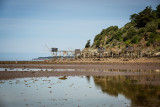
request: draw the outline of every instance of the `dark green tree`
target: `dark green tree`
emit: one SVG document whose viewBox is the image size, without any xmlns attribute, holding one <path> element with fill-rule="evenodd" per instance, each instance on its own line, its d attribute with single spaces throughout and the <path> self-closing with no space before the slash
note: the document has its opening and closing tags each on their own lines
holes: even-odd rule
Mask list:
<svg viewBox="0 0 160 107">
<path fill-rule="evenodd" d="M 133 36 L 136 35 L 136 31 L 134 27 L 130 27 L 127 32 L 127 34 L 124 38 L 124 41 L 131 39 L 132 39 Z"/>
<path fill-rule="evenodd" d="M 117 30 L 115 34 L 113 36 L 114 39 L 121 40 L 122 38 L 122 34 L 123 34 L 121 30 L 119 30 L 121 29 Z"/>
<path fill-rule="evenodd" d="M 160 18 L 160 4 L 156 7 L 157 11 L 156 9 L 157 17 L 158 18 Z"/>
<path fill-rule="evenodd" d="M 152 21 L 148 23 L 147 23 L 145 27 L 147 32 L 155 32 L 156 31 L 158 27 L 158 23 L 156 21 Z"/>
<path fill-rule="evenodd" d="M 85 48 L 89 48 L 90 46 L 90 40 L 88 40 L 85 46 Z"/>
<path fill-rule="evenodd" d="M 151 21 L 156 19 L 157 17 L 156 16 L 156 12 L 152 10 L 151 6 L 147 6 L 145 9 L 137 14 L 134 14 L 130 16 L 130 19 L 131 21 L 136 23 L 136 27 L 138 28 L 145 27 L 146 24 Z"/>
<path fill-rule="evenodd" d="M 157 9 L 156 12 L 158 20 L 157 19 L 158 25 L 158 29 L 160 29 L 160 4 L 155 8 Z"/>
<path fill-rule="evenodd" d="M 132 42 L 134 44 L 138 44 L 140 41 L 141 37 L 137 35 L 135 35 L 132 39 L 131 43 Z"/>
</svg>

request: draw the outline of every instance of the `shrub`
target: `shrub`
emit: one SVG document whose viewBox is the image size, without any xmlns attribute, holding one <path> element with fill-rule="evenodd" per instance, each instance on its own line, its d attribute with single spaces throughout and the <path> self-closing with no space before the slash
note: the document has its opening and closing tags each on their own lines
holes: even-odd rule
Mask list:
<svg viewBox="0 0 160 107">
<path fill-rule="evenodd" d="M 156 31 L 158 27 L 158 23 L 156 21 L 152 21 L 146 24 L 148 25 L 145 26 L 146 30 L 146 32 L 155 32 Z"/>
<path fill-rule="evenodd" d="M 134 44 L 138 44 L 141 38 L 141 37 L 137 35 L 133 37 L 131 42 Z"/>
<path fill-rule="evenodd" d="M 85 48 L 89 48 L 90 46 L 90 40 L 88 40 L 85 46 Z"/>
<path fill-rule="evenodd" d="M 125 43 L 127 46 L 130 45 L 131 41 L 130 39 L 126 41 L 125 42 Z"/>
</svg>

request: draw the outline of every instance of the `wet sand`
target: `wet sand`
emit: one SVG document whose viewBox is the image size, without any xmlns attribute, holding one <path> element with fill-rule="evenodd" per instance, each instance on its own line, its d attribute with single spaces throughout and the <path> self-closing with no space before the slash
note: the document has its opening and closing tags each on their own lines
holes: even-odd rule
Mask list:
<svg viewBox="0 0 160 107">
<path fill-rule="evenodd" d="M 19 78 L 34 77 L 48 77 L 63 76 L 107 76 L 122 75 L 138 75 L 141 73 L 135 72 L 131 72 L 127 73 L 123 72 L 108 72 L 96 71 L 98 72 L 94 71 L 60 71 L 62 72 L 56 71 L 20 71 L 22 72 L 18 71 L 1 71 L 0 74 L 0 80 L 10 79 Z"/>
<path fill-rule="evenodd" d="M 160 93 L 159 95 L 160 73 L 160 62 L 156 61 L 140 62 L 130 62 L 132 61 L 126 62 L 125 61 L 119 62 L 103 62 L 105 63 L 91 62 L 92 63 L 86 62 L 81 63 L 79 62 L 75 63 L 67 62 L 59 63 L 31 62 L 33 61 L 27 62 L 28 61 L 18 62 L 17 64 L 13 61 L 11 62 L 0 62 L 0 68 L 5 68 L 0 70 L 0 78 L 1 88 L 3 88 L 2 94 L 4 99 L 7 97 L 15 99 L 18 94 L 18 103 L 15 103 L 14 107 L 18 107 L 16 104 L 20 105 L 31 106 L 34 104 L 34 106 L 48 105 L 52 106 L 56 104 L 61 106 L 68 104 L 69 106 L 73 106 L 73 101 L 74 103 L 76 98 L 75 106 L 79 105 L 80 103 L 88 105 L 85 106 L 92 106 L 89 104 L 95 104 L 92 102 L 100 102 L 98 105 L 106 106 L 107 105 L 112 104 L 110 101 L 113 101 L 113 104 L 116 104 L 119 106 L 121 101 L 123 106 L 127 106 L 126 104 L 133 106 L 142 106 L 146 105 L 151 106 L 155 106 L 159 105 L 159 99 Z M 128 103 L 124 102 L 120 100 L 124 96 L 127 100 L 129 99 Z M 97 95 L 106 94 L 102 97 L 98 97 L 99 100 L 97 100 Z M 93 95 L 96 95 L 95 100 L 93 101 Z M 56 69 L 62 69 L 62 71 L 56 71 Z M 107 103 L 106 100 L 102 101 L 103 99 L 109 99 Z M 83 98 L 88 98 L 84 102 Z M 13 106 L 12 102 L 6 104 L 10 104 Z M 34 71 L 34 69 L 38 69 L 38 71 Z M 75 69 L 72 71 L 67 69 Z M 116 99 L 118 100 L 113 99 L 113 95 Z M 91 101 L 91 103 L 89 102 L 86 103 L 86 101 Z M 94 91 L 93 91 L 95 87 L 95 89 L 99 89 Z M 39 95 L 37 98 L 33 97 Z M 78 95 L 85 95 L 81 97 Z M 139 100 L 139 98 L 143 99 L 145 100 Z M 100 88 L 103 91 L 99 91 Z M 138 100 L 140 102 L 134 102 Z M 107 93 L 107 98 L 105 96 Z M 124 95 L 120 97 L 119 95 Z M 4 104 L 7 102 L 3 102 Z M 71 76 L 73 77 L 66 77 Z M 45 78 L 38 78 L 43 77 Z M 53 78 L 56 77 L 57 79 Z M 6 93 L 11 92 L 8 94 Z M 51 71 L 48 70 L 51 69 Z M 45 92 L 45 94 L 42 93 Z"/>
<path fill-rule="evenodd" d="M 128 62 L 122 61 L 124 62 L 107 62 L 103 63 L 100 61 L 102 63 L 94 62 L 90 62 L 92 63 L 86 62 L 85 63 L 87 64 L 81 63 L 69 63 L 71 64 L 62 62 L 64 63 L 62 64 L 44 63 L 44 61 L 35 62 L 33 61 L 25 61 L 19 62 L 16 65 L 14 61 L 10 62 L 12 61 L 8 62 L 0 62 L 0 68 L 8 68 L 12 69 L 17 68 L 25 68 L 23 69 L 29 68 L 48 69 L 53 69 L 53 71 L 0 71 L 0 78 L 1 80 L 4 79 L 21 78 L 26 77 L 40 77 L 59 76 L 103 76 L 122 75 L 139 75 L 139 73 L 135 72 L 119 72 L 118 70 L 155 70 L 159 71 L 160 69 L 160 62 L 158 61 L 154 61 L 156 62 L 151 61 L 145 62 L 146 61 L 140 62 L 131 62 L 133 61 Z M 113 72 L 106 72 L 101 69 L 116 70 L 116 71 Z M 54 69 L 66 69 L 66 71 L 54 71 Z M 75 70 L 76 71 L 67 71 L 67 69 L 75 69 Z M 76 69 L 82 69 L 81 71 L 76 70 Z M 91 70 L 96 69 L 93 71 Z"/>
<path fill-rule="evenodd" d="M 149 70 L 153 70 L 160 69 L 160 61 L 142 61 L 144 62 L 133 61 L 125 62 L 127 61 L 117 62 L 106 62 L 102 63 L 102 61 L 99 61 L 99 63 L 96 61 L 92 62 L 88 61 L 82 62 L 84 63 L 80 62 L 74 63 L 71 61 L 69 63 L 69 61 L 65 63 L 66 62 L 60 63 L 61 62 L 57 63 L 46 63 L 43 61 L 39 61 L 39 64 L 38 62 L 30 61 L 21 61 L 16 64 L 15 63 L 14 61 L 10 62 L 0 62 L 0 68 L 30 68 L 47 69 L 127 69 L 131 70 L 138 69 Z"/>
</svg>

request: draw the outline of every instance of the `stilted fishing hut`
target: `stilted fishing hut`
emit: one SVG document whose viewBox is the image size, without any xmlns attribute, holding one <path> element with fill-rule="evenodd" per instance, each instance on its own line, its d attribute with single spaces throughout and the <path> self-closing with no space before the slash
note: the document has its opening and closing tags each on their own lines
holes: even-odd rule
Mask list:
<svg viewBox="0 0 160 107">
<path fill-rule="evenodd" d="M 57 59 L 57 56 L 58 48 L 51 48 L 51 52 L 54 58 Z"/>
<path fill-rule="evenodd" d="M 130 46 L 126 46 L 125 51 L 125 57 L 133 58 L 134 51 L 134 47 Z"/>
</svg>

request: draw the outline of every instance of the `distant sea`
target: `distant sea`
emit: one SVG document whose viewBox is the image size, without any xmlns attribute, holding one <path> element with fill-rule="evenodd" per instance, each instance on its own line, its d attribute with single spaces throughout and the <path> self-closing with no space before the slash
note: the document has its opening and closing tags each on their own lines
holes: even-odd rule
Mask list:
<svg viewBox="0 0 160 107">
<path fill-rule="evenodd" d="M 20 61 L 32 61 L 37 58 L 40 57 L 47 57 L 52 55 L 49 53 L 0 53 L 0 61 L 17 61 L 15 60 Z"/>
</svg>

